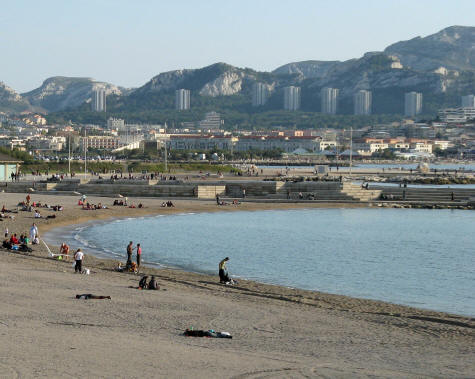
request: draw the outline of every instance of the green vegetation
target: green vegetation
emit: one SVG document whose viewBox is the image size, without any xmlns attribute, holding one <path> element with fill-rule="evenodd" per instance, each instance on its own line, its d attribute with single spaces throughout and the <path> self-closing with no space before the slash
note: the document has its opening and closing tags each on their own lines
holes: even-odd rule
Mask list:
<svg viewBox="0 0 475 379">
<path fill-rule="evenodd" d="M 27 152 L 21 151 L 17 149 L 12 150 L 4 147 L 0 147 L 0 153 L 7 155 L 11 157 L 22 161 L 26 163 L 34 160 L 32 156 Z"/>
<path fill-rule="evenodd" d="M 68 162 L 51 162 L 37 161 L 33 161 L 24 164 L 21 166 L 21 170 L 26 173 L 36 171 L 54 173 L 68 173 Z M 123 164 L 111 162 L 87 162 L 87 168 L 88 172 L 94 171 L 100 173 L 108 173 L 114 171 L 124 171 L 125 167 Z M 84 171 L 84 164 L 76 161 L 71 163 L 71 172 L 79 173 Z"/>
<path fill-rule="evenodd" d="M 230 173 L 239 172 L 239 170 L 229 165 L 216 164 L 206 163 L 198 163 L 189 162 L 185 163 L 174 163 L 168 164 L 169 172 L 215 172 Z M 129 171 L 136 172 L 165 172 L 165 167 L 163 163 L 150 163 L 134 162 L 128 165 Z"/>
</svg>

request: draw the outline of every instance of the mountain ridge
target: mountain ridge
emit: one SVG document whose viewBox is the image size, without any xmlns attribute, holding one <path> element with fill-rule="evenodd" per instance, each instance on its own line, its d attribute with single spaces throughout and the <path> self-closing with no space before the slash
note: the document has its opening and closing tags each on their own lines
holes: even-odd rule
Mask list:
<svg viewBox="0 0 475 379">
<path fill-rule="evenodd" d="M 8 87 L 0 87 L 0 110 L 9 108 L 15 111 L 38 109 L 48 113 L 81 107 L 90 100 L 93 90 L 102 86 L 111 97 L 111 111 L 123 112 L 130 108 L 143 109 L 153 107 L 153 100 L 160 109 L 173 109 L 174 91 L 180 88 L 191 89 L 194 106 L 226 103 L 228 107 L 234 107 L 232 102 L 242 104 L 241 109 L 251 110 L 250 101 L 253 83 L 260 82 L 267 86 L 269 94 L 268 104 L 258 109 L 280 109 L 283 98 L 283 87 L 293 85 L 302 87 L 302 108 L 311 111 L 319 111 L 319 93 L 321 88 L 327 86 L 339 88 L 343 111 L 349 111 L 353 94 L 360 89 L 370 89 L 384 98 L 382 102 L 394 102 L 397 95 L 398 113 L 401 106 L 400 96 L 405 91 L 416 90 L 440 97 L 437 103 L 444 104 L 448 93 L 452 96 L 462 90 L 475 92 L 475 27 L 451 26 L 431 35 L 394 43 L 381 52 L 368 52 L 361 57 L 343 61 L 327 61 L 311 60 L 291 63 L 281 66 L 270 72 L 261 72 L 248 68 L 241 68 L 220 62 L 201 68 L 174 70 L 158 74 L 137 89 L 127 89 L 108 83 L 85 77 L 69 77 L 59 76 L 48 78 L 36 89 L 20 94 Z M 378 105 L 378 97 L 373 97 L 376 111 L 388 111 L 389 107 Z"/>
</svg>

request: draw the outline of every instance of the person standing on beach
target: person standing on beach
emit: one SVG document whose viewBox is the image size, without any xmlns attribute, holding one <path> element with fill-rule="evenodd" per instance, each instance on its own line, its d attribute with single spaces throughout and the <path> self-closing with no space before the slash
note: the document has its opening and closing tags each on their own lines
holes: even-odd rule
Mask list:
<svg viewBox="0 0 475 379">
<path fill-rule="evenodd" d="M 38 229 L 35 223 L 33 223 L 30 229 L 30 240 L 32 241 L 37 237 L 39 237 L 39 234 Z"/>
<path fill-rule="evenodd" d="M 80 274 L 82 271 L 82 262 L 84 254 L 83 253 L 79 247 L 76 252 L 74 256 L 75 262 L 76 262 L 75 267 L 75 273 L 79 272 Z"/>
<path fill-rule="evenodd" d="M 127 246 L 127 258 L 126 269 L 128 269 L 131 267 L 132 263 L 133 244 L 133 242 L 131 240 Z"/>
<path fill-rule="evenodd" d="M 141 244 L 137 244 L 136 249 L 136 255 L 137 269 L 140 268 L 141 260 L 142 249 L 140 245 Z"/>
</svg>

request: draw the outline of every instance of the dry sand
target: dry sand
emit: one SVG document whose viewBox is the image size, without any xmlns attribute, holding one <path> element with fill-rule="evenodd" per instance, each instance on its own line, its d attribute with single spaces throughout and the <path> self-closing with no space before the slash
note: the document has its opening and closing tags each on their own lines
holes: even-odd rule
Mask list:
<svg viewBox="0 0 475 379">
<path fill-rule="evenodd" d="M 241 281 L 236 288 L 218 285 L 217 278 L 173 270 L 145 270 L 158 274 L 161 291 L 142 291 L 129 287 L 137 285 L 139 275 L 112 272 L 113 262 L 86 255 L 85 266 L 92 268 L 91 275 L 75 275 L 70 263 L 49 259 L 43 245 L 30 256 L 0 250 L 0 377 L 234 377 L 239 378 L 282 377 L 473 377 L 475 372 L 475 319 L 422 310 L 380 302 Z M 160 199 L 142 199 L 146 209 L 131 209 L 120 207 L 97 211 L 82 211 L 75 204 L 78 198 L 42 195 L 32 195 L 33 199 L 67 206 L 54 220 L 38 220 L 40 234 L 53 227 L 97 219 L 176 212 L 309 207 L 309 204 L 265 204 L 245 203 L 237 207 L 218 207 L 212 201 L 175 201 L 176 209 L 159 208 Z M 181 333 L 191 325 L 196 329 L 210 329 L 231 332 L 233 340 L 184 337 Z M 14 221 L 6 220 L 0 223 L 0 231 L 7 225 L 11 232 L 25 233 L 34 220 L 31 213 L 20 212 Z M 0 194 L 0 204 L 11 208 L 26 195 L 20 194 Z M 112 300 L 76 300 L 74 295 L 83 293 L 112 296 Z M 111 198 L 90 198 L 91 202 L 111 204 Z M 45 210 L 43 215 L 54 214 Z"/>
</svg>

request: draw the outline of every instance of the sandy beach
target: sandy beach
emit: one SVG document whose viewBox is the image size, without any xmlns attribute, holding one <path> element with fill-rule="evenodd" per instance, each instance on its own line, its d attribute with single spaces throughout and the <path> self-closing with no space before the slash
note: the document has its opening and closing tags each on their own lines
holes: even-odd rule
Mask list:
<svg viewBox="0 0 475 379">
<path fill-rule="evenodd" d="M 94 258 L 87 250 L 84 265 L 92 270 L 90 275 L 75 275 L 71 263 L 50 259 L 44 245 L 39 245 L 30 256 L 0 249 L 0 374 L 5 378 L 26 377 L 219 377 L 231 378 L 296 377 L 473 377 L 475 370 L 475 319 L 381 302 L 242 281 L 235 287 L 219 285 L 217 277 L 183 272 L 178 270 L 145 268 L 144 273 L 155 273 L 161 286 L 160 291 L 142 291 L 135 288 L 141 275 L 114 272 L 117 261 Z M 19 211 L 14 220 L 4 219 L 0 224 L 1 232 L 7 227 L 11 233 L 26 233 L 33 222 L 37 222 L 40 235 L 57 227 L 89 221 L 181 212 L 203 212 L 322 207 L 340 207 L 340 204 L 272 204 L 246 203 L 236 206 L 217 207 L 215 201 L 173 200 L 176 208 L 160 208 L 162 199 L 128 199 L 136 204 L 143 202 L 145 209 L 113 207 L 105 210 L 85 211 L 76 205 L 77 197 L 32 194 L 32 200 L 63 205 L 66 210 L 59 212 L 43 209 L 42 216 L 56 214 L 57 218 L 35 220 L 32 213 Z M 183 337 L 182 332 L 189 328 L 230 332 L 234 339 L 222 339 Z M 2 194 L 0 203 L 12 210 L 27 194 Z M 76 300 L 75 294 L 111 295 L 111 300 Z M 93 203 L 113 204 L 111 198 L 87 197 Z"/>
</svg>

